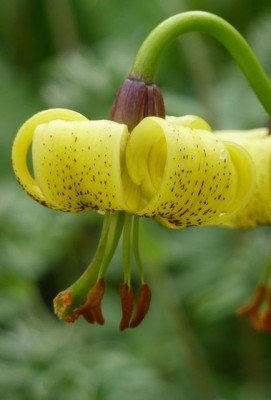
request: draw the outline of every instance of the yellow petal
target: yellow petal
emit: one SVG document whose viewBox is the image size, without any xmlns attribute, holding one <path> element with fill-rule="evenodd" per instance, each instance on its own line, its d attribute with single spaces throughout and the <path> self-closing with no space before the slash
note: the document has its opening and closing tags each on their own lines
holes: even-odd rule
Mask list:
<svg viewBox="0 0 271 400">
<path fill-rule="evenodd" d="M 121 167 L 125 144 L 128 133 L 126 126 L 110 121 L 79 121 L 73 122 L 53 121 L 47 124 L 41 125 L 36 129 L 33 141 L 33 163 L 36 180 L 45 196 L 49 201 L 57 205 L 58 209 L 65 211 L 76 212 L 95 209 L 104 211 L 125 209 L 124 196 L 121 177 Z"/>
<path fill-rule="evenodd" d="M 268 134 L 268 130 L 263 128 L 246 131 L 220 131 L 216 134 L 224 140 L 229 140 L 242 146 L 251 156 L 255 169 L 255 177 L 256 183 L 249 202 L 243 210 L 232 218 L 231 220 L 226 222 L 226 225 L 233 227 L 249 228 L 264 224 L 271 224 L 271 204 L 270 200 L 271 192 L 270 186 L 271 178 L 270 165 L 271 155 L 271 138 Z"/>
<path fill-rule="evenodd" d="M 228 150 L 231 146 L 227 146 L 211 132 L 201 129 L 191 129 L 173 121 L 173 123 L 154 117 L 150 117 L 143 120 L 133 131 L 129 137 L 126 152 L 127 169 L 133 182 L 139 187 L 144 200 L 135 212 L 139 215 L 146 216 L 156 216 L 161 223 L 168 227 L 178 227 L 196 225 L 207 225 L 220 223 L 225 217 L 243 206 L 243 198 L 240 193 L 247 198 L 251 190 L 252 180 L 245 179 L 241 190 L 239 189 L 240 179 L 244 174 L 251 173 L 251 161 L 247 153 L 240 149 L 240 165 L 248 168 L 237 173 L 236 170 L 238 147 Z M 205 125 L 201 122 L 199 126 Z"/>
<path fill-rule="evenodd" d="M 73 121 L 86 120 L 84 116 L 76 112 L 65 109 L 48 109 L 50 110 L 43 111 L 36 114 L 25 122 L 19 130 L 14 141 L 12 149 L 12 160 L 14 172 L 18 181 L 30 196 L 42 204 L 51 208 L 55 208 L 53 204 L 48 201 L 31 175 L 27 163 L 27 159 L 28 151 L 32 142 L 35 130 L 38 125 L 48 122 L 52 120 L 59 119 L 68 121 L 73 120 Z"/>
<path fill-rule="evenodd" d="M 78 113 L 77 119 L 71 114 L 67 114 L 70 118 L 65 120 L 65 111 L 49 110 L 48 111 L 35 116 L 24 125 L 19 132 L 15 142 L 15 169 L 22 185 L 30 195 L 43 204 L 58 210 L 70 212 L 78 212 L 86 210 L 98 209 L 102 211 L 109 210 L 122 210 L 126 208 L 125 204 L 121 172 L 124 162 L 124 151 L 128 132 L 126 126 L 110 121 L 89 121 Z M 31 177 L 26 164 L 26 157 L 28 148 L 32 140 L 33 165 L 35 180 Z M 25 143 L 22 154 L 20 143 Z"/>
<path fill-rule="evenodd" d="M 193 115 L 187 115 L 178 117 L 172 116 L 166 116 L 166 120 L 171 123 L 177 126 L 182 127 L 187 127 L 193 129 L 198 129 L 207 131 L 212 132 L 212 128 L 210 126 L 205 120 L 200 117 Z"/>
<path fill-rule="evenodd" d="M 158 187 L 159 187 L 164 168 L 165 158 L 165 141 L 164 136 L 159 134 L 159 127 L 155 120 L 158 118 L 145 118 L 131 133 L 128 139 L 126 150 L 126 165 L 128 173 L 133 183 L 138 186 L 140 193 L 140 200 L 138 206 L 138 210 L 148 203 L 150 198 L 156 193 Z"/>
<path fill-rule="evenodd" d="M 132 132 L 128 139 L 126 151 L 126 161 L 129 174 L 134 183 L 139 186 L 141 194 L 141 203 L 138 209 L 133 211 L 139 215 L 150 216 L 158 215 L 163 216 L 166 214 L 174 215 L 174 210 L 181 207 L 193 197 L 193 193 L 186 188 L 186 182 L 192 179 L 192 187 L 195 180 L 192 173 L 191 164 L 193 159 L 197 159 L 198 155 L 197 149 L 192 137 L 188 134 L 184 134 L 188 129 L 183 127 L 183 132 L 173 125 L 160 118 L 154 117 L 150 117 L 144 119 Z M 183 190 L 181 196 L 176 191 L 177 184 L 182 186 Z M 191 149 L 191 152 L 185 150 Z"/>
<path fill-rule="evenodd" d="M 230 155 L 232 163 L 234 181 L 232 181 L 231 188 L 231 198 L 227 206 L 226 212 L 222 211 L 215 222 L 217 224 L 221 224 L 226 221 L 230 220 L 240 213 L 242 213 L 244 208 L 249 202 L 255 188 L 256 182 L 255 166 L 252 159 L 246 150 L 241 146 L 235 143 L 223 141 L 224 146 L 226 147 Z"/>
</svg>

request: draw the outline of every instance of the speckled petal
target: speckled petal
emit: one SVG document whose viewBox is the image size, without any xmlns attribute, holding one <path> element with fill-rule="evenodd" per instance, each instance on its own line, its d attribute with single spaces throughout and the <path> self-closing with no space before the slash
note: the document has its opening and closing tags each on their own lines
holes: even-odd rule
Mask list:
<svg viewBox="0 0 271 400">
<path fill-rule="evenodd" d="M 196 177 L 192 172 L 193 159 L 198 166 L 199 160 L 198 150 L 192 136 L 189 134 L 189 130 L 185 128 L 181 131 L 173 125 L 168 123 L 164 120 L 156 117 L 150 117 L 144 119 L 132 132 L 128 139 L 126 151 L 126 163 L 129 174 L 134 183 L 139 186 L 141 193 L 141 203 L 135 212 L 139 215 L 150 216 L 174 216 L 177 210 L 181 211 L 196 195 L 196 191 L 191 188 L 197 186 Z"/>
<path fill-rule="evenodd" d="M 271 222 L 271 204 L 270 200 L 271 196 L 271 136 L 268 135 L 268 130 L 264 128 L 245 131 L 220 131 L 216 134 L 223 140 L 227 140 L 239 144 L 250 154 L 255 166 L 256 185 L 255 186 L 250 200 L 244 209 L 224 225 L 232 227 L 251 228 L 259 225 L 270 224 Z"/>
<path fill-rule="evenodd" d="M 226 179 L 226 171 L 222 172 L 223 181 L 227 184 L 218 196 L 214 196 L 213 200 L 217 203 L 217 197 L 221 200 L 222 208 L 221 210 L 217 204 L 216 218 L 210 221 L 210 224 L 222 224 L 223 222 L 232 218 L 242 210 L 249 200 L 255 187 L 255 167 L 252 159 L 248 156 L 248 152 L 239 145 L 235 143 L 226 141 L 229 139 L 228 135 L 223 136 L 223 144 L 230 156 L 235 173 L 230 173 L 228 183 Z M 193 115 L 187 115 L 179 117 L 167 117 L 167 120 L 176 125 L 189 127 L 193 129 L 198 129 L 212 132 L 212 130 L 208 123 L 200 117 Z M 205 140 L 204 151 L 208 151 L 212 145 L 213 136 L 204 134 Z M 263 135 L 263 133 L 258 130 L 250 130 L 249 137 Z M 223 198 L 224 199 L 232 198 L 227 205 L 227 213 L 223 208 Z M 212 164 L 210 162 L 211 153 L 207 158 L 207 166 Z M 221 183 L 222 179 L 218 175 L 212 179 L 217 180 L 218 177 Z M 217 181 L 213 190 L 218 189 Z M 208 139 L 210 142 L 210 147 L 208 144 Z M 202 136 L 203 132 L 199 135 Z"/>
<path fill-rule="evenodd" d="M 244 197 L 248 197 L 253 183 L 252 179 L 244 180 L 242 187 L 242 200 L 240 195 L 240 178 L 244 171 L 236 172 L 239 162 L 247 167 L 246 174 L 253 173 L 251 160 L 247 153 L 240 149 L 240 161 L 236 155 L 239 146 L 233 149 L 226 145 L 212 133 L 206 130 L 189 128 L 189 119 L 183 127 L 179 120 L 175 123 L 177 119 L 166 121 L 159 118 L 151 117 L 143 120 L 133 131 L 129 137 L 126 152 L 126 159 L 128 171 L 134 183 L 139 186 L 145 202 L 141 204 L 136 213 L 143 216 L 156 216 L 161 223 L 172 228 L 197 225 L 212 225 L 224 220 L 226 216 L 243 206 Z M 199 118 L 196 122 L 194 116 L 192 120 L 194 126 L 200 127 L 205 126 Z M 234 159 L 231 158 L 231 151 L 234 155 Z"/>
<path fill-rule="evenodd" d="M 123 152 L 128 132 L 126 126 L 110 121 L 79 121 L 73 122 L 53 121 L 47 124 L 41 125 L 35 131 L 33 142 L 33 162 L 35 177 L 44 195 L 51 202 L 57 204 L 58 208 L 64 211 L 75 212 L 94 209 L 102 211 L 108 210 L 125 210 L 124 197 L 121 176 L 121 165 L 123 161 Z"/>
<path fill-rule="evenodd" d="M 193 115 L 185 115 L 183 116 L 177 116 L 179 117 L 173 116 L 166 116 L 166 120 L 176 126 L 183 127 L 187 127 L 193 129 L 198 129 L 207 131 L 212 132 L 212 128 L 210 126 L 203 118 Z"/>
<path fill-rule="evenodd" d="M 46 206 L 52 208 L 57 208 L 57 206 L 46 199 L 39 186 L 30 173 L 27 163 L 28 152 L 32 142 L 35 130 L 38 125 L 46 123 L 52 120 L 58 119 L 68 121 L 74 121 L 87 120 L 87 118 L 80 114 L 71 110 L 63 109 L 49 109 L 36 114 L 24 123 L 19 130 L 14 141 L 12 149 L 12 160 L 14 172 L 18 181 L 27 193 L 37 201 Z"/>
<path fill-rule="evenodd" d="M 256 174 L 255 165 L 251 157 L 245 148 L 233 142 L 223 141 L 224 146 L 226 147 L 230 155 L 235 173 L 233 174 L 236 178 L 236 186 L 233 185 L 232 189 L 233 189 L 231 200 L 227 207 L 227 211 L 225 214 L 221 213 L 216 223 L 220 224 L 233 218 L 240 213 L 242 213 L 244 208 L 249 202 L 252 196 L 255 189 L 256 183 Z"/>
<path fill-rule="evenodd" d="M 79 114 L 73 118 L 73 114 L 66 113 L 70 117 L 65 119 L 65 111 L 49 110 L 35 116 L 24 125 L 19 132 L 15 142 L 15 169 L 21 184 L 30 195 L 43 204 L 55 209 L 68 212 L 77 212 L 96 209 L 103 211 L 108 210 L 121 210 L 125 209 L 124 195 L 121 174 L 122 167 L 124 162 L 124 150 L 128 133 L 126 126 L 110 121 L 89 121 Z M 27 152 L 32 140 L 32 155 L 35 180 L 31 177 L 26 164 Z M 22 152 L 22 142 L 24 147 Z"/>
</svg>

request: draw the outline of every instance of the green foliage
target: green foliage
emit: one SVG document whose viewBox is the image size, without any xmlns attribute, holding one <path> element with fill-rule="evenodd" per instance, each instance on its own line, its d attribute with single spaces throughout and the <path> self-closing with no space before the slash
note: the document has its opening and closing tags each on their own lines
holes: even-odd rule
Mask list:
<svg viewBox="0 0 271 400">
<path fill-rule="evenodd" d="M 116 91 L 128 74 L 134 56 L 143 39 L 158 22 L 175 13 L 193 9 L 203 9 L 224 16 L 245 34 L 270 76 L 271 72 L 270 45 L 270 1 L 193 1 L 161 0 L 128 2 L 123 0 L 101 1 L 88 0 L 58 1 L 3 0 L 0 5 L 0 132 L 0 398 L 6 400 L 67 399 L 74 400 L 174 399 L 194 400 L 198 399 L 265 400 L 269 399 L 271 364 L 270 355 L 271 345 L 270 336 L 255 333 L 246 321 L 235 318 L 235 310 L 250 298 L 262 269 L 270 257 L 270 226 L 249 231 L 229 230 L 218 228 L 192 228 L 177 232 L 167 231 L 151 221 L 143 221 L 141 243 L 143 259 L 148 280 L 153 290 L 153 301 L 150 313 L 140 328 L 119 334 L 117 325 L 120 318 L 118 284 L 122 276 L 120 249 L 114 258 L 109 272 L 104 309 L 107 322 L 103 328 L 89 325 L 82 320 L 71 326 L 59 321 L 53 316 L 51 303 L 54 296 L 80 275 L 93 255 L 102 219 L 99 214 L 69 215 L 45 209 L 26 196 L 13 177 L 10 159 L 11 145 L 17 129 L 26 118 L 43 108 L 54 107 L 72 108 L 94 119 L 107 118 Z M 236 66 L 222 48 L 208 38 L 193 35 L 178 40 L 166 51 L 158 71 L 157 81 L 164 94 L 168 114 L 200 114 L 216 128 L 247 128 L 266 124 L 266 115 Z"/>
</svg>

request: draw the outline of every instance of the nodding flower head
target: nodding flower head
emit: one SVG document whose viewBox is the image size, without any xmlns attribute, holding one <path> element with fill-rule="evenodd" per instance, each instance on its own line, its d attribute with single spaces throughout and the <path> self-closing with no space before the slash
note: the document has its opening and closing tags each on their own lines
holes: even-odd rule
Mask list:
<svg viewBox="0 0 271 400">
<path fill-rule="evenodd" d="M 121 236 L 123 241 L 123 260 L 124 278 L 120 288 L 122 315 L 120 325 L 121 330 L 138 326 L 147 314 L 151 300 L 151 290 L 146 282 L 139 251 L 139 217 L 152 218 L 167 228 L 176 229 L 193 226 L 223 225 L 228 226 L 251 226 L 270 221 L 269 197 L 269 155 L 270 139 L 263 133 L 240 135 L 236 132 L 232 134 L 214 133 L 204 120 L 196 116 L 166 117 L 162 93 L 153 82 L 157 65 L 162 52 L 172 40 L 184 33 L 198 31 L 210 34 L 223 44 L 236 60 L 267 112 L 271 114 L 271 84 L 247 43 L 233 27 L 217 16 L 202 12 L 189 12 L 173 16 L 156 27 L 145 40 L 139 50 L 128 78 L 117 93 L 109 120 L 93 121 L 71 110 L 53 109 L 38 113 L 23 124 L 14 141 L 12 156 L 14 171 L 19 182 L 29 195 L 43 205 L 59 211 L 76 213 L 90 211 L 100 211 L 105 217 L 96 253 L 83 275 L 67 289 L 59 293 L 54 300 L 55 311 L 60 319 L 73 323 L 81 315 L 90 323 L 104 324 L 101 304 L 105 290 L 105 274 Z M 131 261 L 136 264 L 141 284 L 136 305 L 134 303 L 134 293 L 131 283 Z M 32 175 L 29 170 L 27 162 L 29 149 L 32 144 Z"/>
<path fill-rule="evenodd" d="M 151 292 L 145 280 L 138 250 L 138 217 L 152 217 L 167 228 L 177 229 L 181 227 L 215 225 L 230 219 L 247 204 L 254 186 L 254 166 L 248 153 L 238 144 L 222 140 L 212 132 L 208 124 L 197 116 L 171 117 L 144 117 L 130 132 L 127 125 L 113 121 L 93 121 L 74 111 L 63 109 L 51 109 L 36 114 L 22 125 L 14 141 L 12 157 L 14 170 L 19 182 L 29 195 L 43 205 L 59 211 L 76 213 L 95 210 L 104 213 L 104 224 L 97 252 L 86 273 L 72 286 L 58 295 L 54 301 L 56 314 L 65 321 L 73 322 L 82 314 L 88 322 L 104 323 L 101 304 L 105 288 L 104 275 L 123 230 L 124 256 L 124 280 L 120 288 L 122 311 L 121 329 L 137 326 L 143 319 L 148 310 L 151 298 Z M 131 285 L 130 248 L 132 240 L 135 261 L 138 266 L 141 284 L 137 305 L 133 315 L 134 297 Z M 32 145 L 33 177 L 28 169 L 27 158 L 30 145 Z"/>
<path fill-rule="evenodd" d="M 106 120 L 92 121 L 73 111 L 62 109 L 51 109 L 37 114 L 28 120 L 19 130 L 13 146 L 13 164 L 15 173 L 19 182 L 29 195 L 42 204 L 56 210 L 76 213 L 84 211 L 99 210 L 103 212 L 124 211 L 138 216 L 155 217 L 162 224 L 172 228 L 196 225 L 215 225 L 229 219 L 247 204 L 254 186 L 254 166 L 248 153 L 238 144 L 228 141 L 222 141 L 201 118 L 193 116 L 160 118 L 156 117 L 145 117 L 130 133 L 126 125 Z M 30 173 L 27 164 L 27 152 L 32 143 L 33 178 Z"/>
</svg>

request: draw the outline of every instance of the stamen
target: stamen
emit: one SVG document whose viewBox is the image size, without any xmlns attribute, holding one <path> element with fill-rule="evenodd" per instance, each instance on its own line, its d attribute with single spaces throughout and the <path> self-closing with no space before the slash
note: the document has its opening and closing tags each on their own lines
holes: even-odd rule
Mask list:
<svg viewBox="0 0 271 400">
<path fill-rule="evenodd" d="M 109 214 L 110 218 L 110 222 L 106 238 L 106 246 L 103 253 L 103 257 L 101 262 L 99 271 L 98 278 L 102 278 L 105 274 L 112 258 L 114 254 L 120 238 L 123 228 L 125 218 L 125 214 L 122 212 L 110 212 Z"/>
<path fill-rule="evenodd" d="M 266 291 L 265 302 L 264 307 L 265 305 L 265 310 L 261 312 L 259 316 L 258 315 L 259 325 L 258 330 L 265 331 L 271 331 L 271 289 L 269 286 Z"/>
<path fill-rule="evenodd" d="M 121 331 L 131 327 L 136 327 L 143 321 L 148 311 L 151 300 L 151 292 L 147 284 L 145 284 L 144 274 L 139 252 L 138 238 L 139 236 L 139 218 L 128 214 L 126 214 L 125 218 L 123 234 L 123 254 L 124 276 L 124 282 L 120 286 L 120 291 L 122 310 L 122 318 L 119 326 Z M 132 222 L 133 224 L 133 247 L 134 257 L 140 277 L 141 283 L 141 287 L 135 312 L 133 317 L 132 317 L 134 302 L 134 294 L 130 283 L 131 279 L 131 248 L 130 250 L 131 242 L 131 234 Z"/>
<path fill-rule="evenodd" d="M 133 222 L 133 247 L 134 255 L 138 271 L 141 281 L 142 286 L 145 283 L 144 274 L 143 268 L 139 251 L 139 217 L 135 216 L 134 215 Z"/>
<path fill-rule="evenodd" d="M 101 307 L 101 303 L 100 303 L 95 307 L 86 311 L 83 315 L 83 316 L 87 322 L 92 323 L 92 324 L 96 322 L 97 324 L 102 325 L 105 323 L 105 320 L 103 316 Z"/>
<path fill-rule="evenodd" d="M 237 311 L 237 315 L 240 316 L 250 316 L 254 318 L 257 314 L 260 307 L 264 299 L 265 295 L 266 288 L 265 285 L 261 284 L 259 285 L 258 285 L 252 299 L 251 299 L 249 303 L 244 306 L 239 308 Z"/>
<path fill-rule="evenodd" d="M 141 287 L 139 295 L 135 313 L 129 325 L 130 328 L 134 328 L 138 326 L 143 320 L 147 314 L 150 306 L 151 300 L 152 294 L 151 296 L 151 291 L 148 285 L 144 283 Z"/>
<path fill-rule="evenodd" d="M 254 328 L 259 331 L 271 331 L 271 289 L 266 287 L 264 284 L 260 284 L 257 288 L 255 293 L 252 299 L 249 304 L 236 311 L 239 316 L 248 316 Z"/>
<path fill-rule="evenodd" d="M 126 283 L 121 283 L 120 286 L 120 292 L 122 311 L 122 318 L 119 325 L 120 330 L 122 331 L 128 328 L 129 328 L 129 326 L 133 310 L 134 302 L 134 296 L 133 291 L 131 286 L 130 286 Z"/>
<path fill-rule="evenodd" d="M 267 311 L 262 314 L 260 323 L 261 321 L 260 327 L 261 329 L 258 328 L 258 330 L 261 330 L 267 332 L 271 331 L 271 306 Z"/>
<path fill-rule="evenodd" d="M 101 302 L 103 298 L 105 290 L 105 282 L 103 278 L 100 278 L 97 282 L 93 288 L 90 291 L 84 304 L 80 306 L 74 310 L 74 314 L 78 317 L 81 315 L 83 315 L 87 321 L 92 323 L 93 318 L 94 321 L 102 324 L 104 323 L 104 319 L 102 315 L 101 306 Z"/>
<path fill-rule="evenodd" d="M 123 231 L 123 258 L 124 278 L 124 282 L 128 284 L 130 287 L 131 279 L 131 253 L 130 249 L 131 241 L 131 232 L 132 220 L 133 216 L 130 214 L 125 214 L 124 226 Z"/>
<path fill-rule="evenodd" d="M 67 322 L 73 322 L 82 316 L 90 323 L 96 323 L 103 325 L 105 321 L 102 312 L 101 303 L 104 295 L 105 287 L 104 275 L 113 256 L 117 246 L 122 230 L 123 232 L 123 254 L 124 282 L 120 286 L 120 291 L 122 310 L 122 318 L 119 326 L 121 331 L 138 326 L 144 319 L 148 311 L 151 300 L 151 292 L 148 286 L 145 282 L 143 269 L 140 257 L 138 244 L 139 228 L 139 218 L 130 214 L 118 212 L 112 213 L 105 213 L 105 218 L 101 236 L 95 256 L 82 276 L 71 286 L 66 290 L 57 295 L 54 301 L 55 311 L 59 318 Z M 133 316 L 134 300 L 134 296 L 131 284 L 131 232 L 133 226 L 133 247 L 134 257 L 140 277 L 141 283 L 141 287 L 136 308 Z"/>
<path fill-rule="evenodd" d="M 270 283 L 271 267 L 271 258 L 270 258 L 264 268 L 258 285 L 254 294 L 250 302 L 246 305 L 237 310 L 237 315 L 242 316 L 248 316 L 254 328 L 259 331 L 271 331 L 271 287 Z"/>
</svg>

